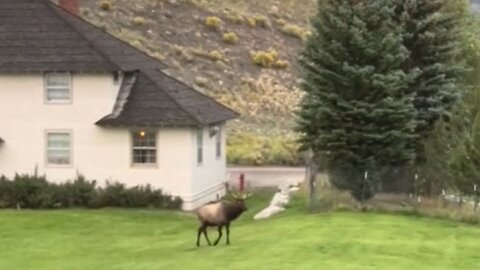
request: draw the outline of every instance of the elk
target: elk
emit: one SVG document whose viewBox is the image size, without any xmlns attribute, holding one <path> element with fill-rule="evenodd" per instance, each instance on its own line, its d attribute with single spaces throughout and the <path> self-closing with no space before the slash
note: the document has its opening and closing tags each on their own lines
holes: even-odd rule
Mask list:
<svg viewBox="0 0 480 270">
<path fill-rule="evenodd" d="M 200 239 L 202 232 L 205 237 L 209 245 L 212 245 L 208 237 L 207 232 L 207 227 L 217 227 L 219 233 L 218 238 L 214 241 L 213 245 L 216 246 L 223 235 L 222 230 L 225 225 L 226 231 L 226 244 L 229 245 L 230 243 L 229 235 L 230 231 L 230 223 L 240 216 L 244 212 L 248 210 L 245 204 L 245 200 L 253 194 L 235 194 L 230 191 L 227 184 L 225 184 L 228 195 L 229 194 L 234 198 L 233 202 L 225 200 L 213 201 L 205 204 L 196 209 L 196 213 L 200 222 L 197 234 L 197 240 L 196 245 L 200 247 Z"/>
</svg>

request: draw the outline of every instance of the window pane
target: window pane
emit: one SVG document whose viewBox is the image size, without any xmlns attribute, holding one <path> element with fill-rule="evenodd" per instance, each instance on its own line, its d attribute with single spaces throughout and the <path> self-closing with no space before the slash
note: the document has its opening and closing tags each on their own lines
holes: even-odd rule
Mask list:
<svg viewBox="0 0 480 270">
<path fill-rule="evenodd" d="M 68 73 L 49 73 L 51 74 L 47 74 L 46 77 L 47 87 L 51 87 L 52 86 L 54 87 L 59 86 L 63 86 L 68 88 L 70 84 L 70 78 Z"/>
<path fill-rule="evenodd" d="M 139 131 L 132 133 L 133 143 L 133 163 L 138 164 L 156 164 L 156 132 L 151 132 Z"/>
<path fill-rule="evenodd" d="M 156 142 L 154 136 L 151 136 L 146 142 L 146 146 L 153 147 L 157 146 L 156 145 Z"/>
<path fill-rule="evenodd" d="M 51 101 L 52 100 L 69 100 L 70 98 L 70 90 L 67 88 L 60 88 L 58 89 L 47 89 L 47 100 Z"/>
<path fill-rule="evenodd" d="M 69 143 L 70 138 L 69 134 L 51 133 L 49 134 L 48 135 L 48 140 L 47 144 L 48 148 L 67 148 L 68 150 L 69 146 L 70 142 Z"/>
<path fill-rule="evenodd" d="M 152 163 L 156 163 L 156 150 L 140 149 L 134 149 L 133 152 L 133 159 L 134 163 L 147 164 Z"/>
<path fill-rule="evenodd" d="M 46 97 L 47 101 L 66 101 L 70 100 L 70 73 L 48 73 L 45 75 L 45 79 Z"/>
<path fill-rule="evenodd" d="M 63 164 L 65 165 L 70 163 L 70 154 L 69 150 L 48 150 L 48 163 L 51 164 Z"/>
<path fill-rule="evenodd" d="M 153 132 L 134 132 L 133 135 L 133 146 L 137 147 L 143 147 L 147 146 L 154 147 L 156 146 L 156 134 Z"/>
<path fill-rule="evenodd" d="M 68 157 L 49 157 L 48 160 L 48 164 L 63 165 L 69 165 L 70 163 L 70 158 Z"/>
<path fill-rule="evenodd" d="M 203 162 L 203 129 L 199 129 L 198 131 L 197 129 L 197 140 L 196 138 L 197 144 L 197 163 L 199 163 L 199 164 Z"/>
<path fill-rule="evenodd" d="M 221 145 L 221 129 L 219 129 L 216 135 L 216 157 L 221 157 L 221 150 L 222 152 Z"/>
<path fill-rule="evenodd" d="M 202 148 L 199 148 L 197 152 L 197 161 L 200 165 L 203 161 L 203 152 Z"/>
<path fill-rule="evenodd" d="M 71 160 L 70 155 L 70 133 L 48 133 L 47 136 L 47 163 L 49 164 L 66 165 L 70 164 Z"/>
</svg>

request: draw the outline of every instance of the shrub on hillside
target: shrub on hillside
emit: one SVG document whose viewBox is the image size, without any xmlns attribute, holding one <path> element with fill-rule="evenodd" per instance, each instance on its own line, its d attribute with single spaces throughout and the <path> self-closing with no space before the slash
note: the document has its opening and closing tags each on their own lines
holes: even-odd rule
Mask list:
<svg viewBox="0 0 480 270">
<path fill-rule="evenodd" d="M 104 1 L 100 2 L 100 8 L 103 10 L 108 11 L 112 9 L 112 3 L 109 1 Z"/>
<path fill-rule="evenodd" d="M 282 27 L 286 25 L 288 23 L 283 19 L 276 19 L 275 22 L 277 25 L 282 26 Z"/>
<path fill-rule="evenodd" d="M 272 67 L 276 69 L 286 69 L 290 66 L 289 65 L 288 61 L 282 60 L 276 60 L 276 61 L 272 63 Z"/>
<path fill-rule="evenodd" d="M 254 17 L 256 24 L 257 25 L 261 27 L 266 28 L 270 25 L 270 23 L 267 17 L 266 16 L 258 15 Z"/>
<path fill-rule="evenodd" d="M 210 52 L 200 48 L 196 48 L 198 49 L 193 49 L 189 51 L 192 54 L 196 56 L 200 57 L 213 61 L 217 61 L 221 60 L 226 61 L 223 54 L 219 51 L 218 50 L 214 50 L 210 51 Z"/>
<path fill-rule="evenodd" d="M 222 60 L 223 59 L 223 55 L 220 51 L 216 50 L 213 50 L 208 53 L 209 58 L 214 61 Z"/>
<path fill-rule="evenodd" d="M 142 17 L 136 16 L 138 17 L 135 17 L 132 19 L 132 23 L 137 26 L 144 26 L 146 24 L 146 20 Z"/>
<path fill-rule="evenodd" d="M 0 208 L 17 208 L 40 209 L 63 208 L 82 207 L 89 208 L 112 207 L 138 208 L 143 207 L 149 207 L 165 209 L 181 209 L 182 201 L 180 198 L 171 196 L 163 193 L 160 189 L 155 189 L 148 185 L 144 186 L 128 187 L 120 183 L 107 183 L 105 187 L 96 187 L 96 181 L 89 181 L 81 176 L 74 180 L 59 184 L 49 183 L 44 176 L 16 175 L 12 181 L 2 176 L 0 179 Z"/>
<path fill-rule="evenodd" d="M 208 28 L 215 31 L 219 29 L 222 22 L 223 21 L 219 18 L 215 16 L 208 16 L 205 20 L 205 24 L 207 27 Z"/>
<path fill-rule="evenodd" d="M 237 43 L 239 39 L 235 32 L 228 32 L 223 34 L 223 40 L 224 42 L 229 44 L 233 44 Z"/>
<path fill-rule="evenodd" d="M 301 40 L 306 40 L 306 39 L 310 34 L 310 32 L 299 26 L 294 24 L 286 24 L 281 28 L 281 32 L 287 35 L 297 38 Z"/>
<path fill-rule="evenodd" d="M 249 17 L 248 19 L 247 17 L 247 22 L 246 20 L 248 26 L 253 27 L 255 27 L 257 22 L 256 23 L 256 19 L 254 18 Z"/>
<path fill-rule="evenodd" d="M 240 14 L 237 12 L 231 11 L 226 14 L 226 18 L 232 22 L 236 24 L 243 24 L 245 20 L 244 16 Z"/>
<path fill-rule="evenodd" d="M 259 66 L 264 68 L 271 67 L 271 66 L 278 58 L 278 54 L 276 50 L 272 49 L 268 50 L 270 51 L 261 51 L 251 52 L 251 58 L 254 63 Z"/>
</svg>

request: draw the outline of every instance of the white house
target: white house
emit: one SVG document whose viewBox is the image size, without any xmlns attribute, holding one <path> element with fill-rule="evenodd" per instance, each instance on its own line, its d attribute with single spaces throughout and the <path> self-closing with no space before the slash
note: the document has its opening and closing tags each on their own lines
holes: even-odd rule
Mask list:
<svg viewBox="0 0 480 270">
<path fill-rule="evenodd" d="M 225 179 L 226 166 L 224 122 L 239 116 L 235 112 L 164 73 L 165 65 L 92 25 L 75 15 L 78 10 L 75 0 L 60 1 L 60 7 L 47 0 L 0 0 L 0 175 L 11 177 L 16 173 L 33 173 L 35 169 L 41 174 L 45 174 L 50 181 L 63 181 L 75 178 L 78 173 L 101 182 L 108 180 L 122 182 L 129 185 L 150 184 L 184 200 L 184 209 L 189 210 L 224 193 L 222 183 Z"/>
</svg>

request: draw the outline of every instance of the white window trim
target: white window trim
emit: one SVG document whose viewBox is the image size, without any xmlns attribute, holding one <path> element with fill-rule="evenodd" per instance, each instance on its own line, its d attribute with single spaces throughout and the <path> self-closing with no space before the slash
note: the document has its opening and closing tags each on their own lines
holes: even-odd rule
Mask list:
<svg viewBox="0 0 480 270">
<path fill-rule="evenodd" d="M 195 132 L 195 157 L 197 166 L 202 166 L 204 162 L 204 145 L 205 139 L 204 129 L 203 127 L 198 129 Z M 201 134 L 201 144 L 199 144 L 199 134 Z M 199 153 L 201 153 L 201 157 L 201 161 L 199 161 Z"/>
<path fill-rule="evenodd" d="M 159 158 L 159 148 L 158 150 L 159 144 L 158 131 L 152 130 L 148 130 L 136 129 L 134 130 L 129 130 L 130 144 L 129 150 L 130 156 L 130 167 L 133 168 L 158 168 Z M 134 160 L 134 133 L 140 132 L 143 131 L 147 133 L 154 133 L 155 141 L 155 154 L 156 156 L 155 163 L 135 163 Z M 153 147 L 152 147 L 148 147 L 146 148 L 153 149 Z"/>
<path fill-rule="evenodd" d="M 44 154 L 45 162 L 45 167 L 50 168 L 73 168 L 74 161 L 73 158 L 73 131 L 68 129 L 50 129 L 44 131 L 44 148 L 45 146 Z M 69 164 L 52 164 L 48 162 L 48 135 L 52 133 L 61 133 L 68 134 L 70 138 L 69 150 L 70 158 L 69 156 L 70 162 Z"/>
<path fill-rule="evenodd" d="M 218 160 L 222 159 L 223 151 L 223 141 L 222 126 L 220 125 L 219 124 L 217 133 L 215 136 L 215 156 L 217 160 Z"/>
<path fill-rule="evenodd" d="M 73 77 L 71 72 L 46 72 L 43 74 L 44 86 L 44 102 L 45 104 L 62 105 L 66 105 L 73 104 L 73 93 L 72 89 L 73 83 Z M 50 88 L 51 89 L 52 87 L 48 87 L 47 82 L 47 78 L 48 74 L 56 74 L 54 73 L 61 74 L 67 74 L 69 79 L 69 99 L 64 101 L 56 100 L 48 100 L 48 89 Z"/>
</svg>

